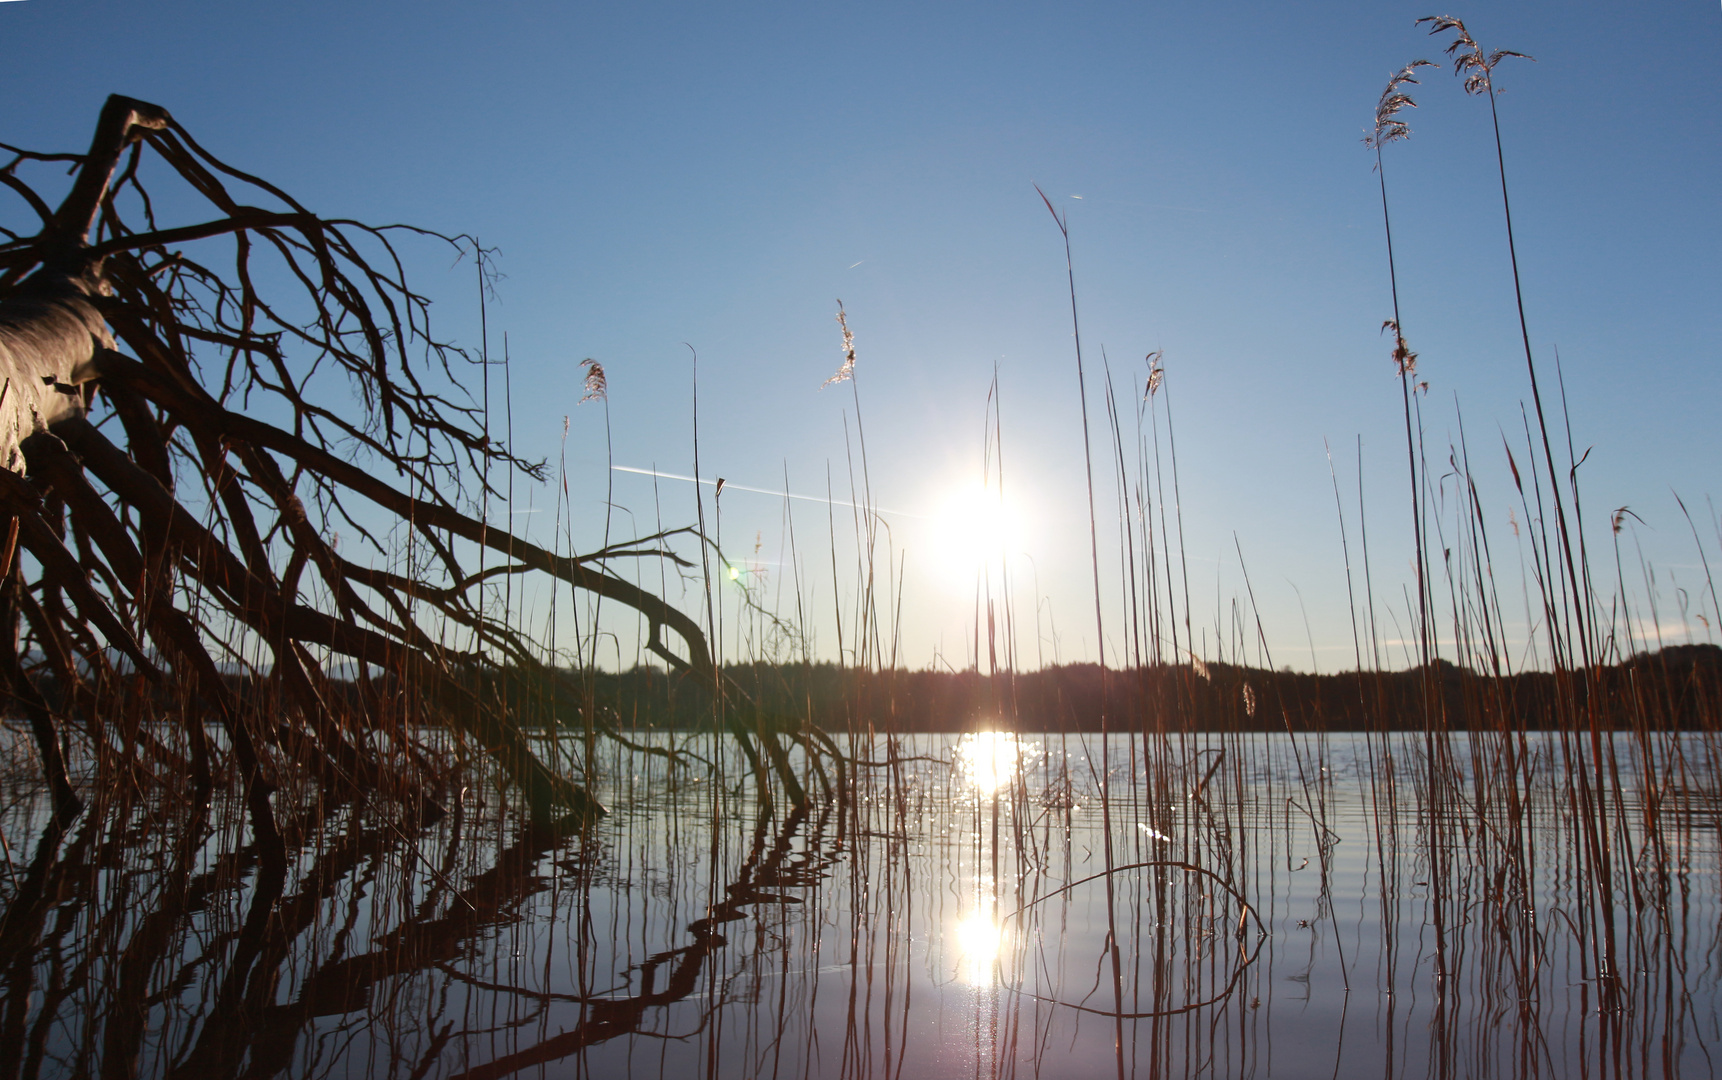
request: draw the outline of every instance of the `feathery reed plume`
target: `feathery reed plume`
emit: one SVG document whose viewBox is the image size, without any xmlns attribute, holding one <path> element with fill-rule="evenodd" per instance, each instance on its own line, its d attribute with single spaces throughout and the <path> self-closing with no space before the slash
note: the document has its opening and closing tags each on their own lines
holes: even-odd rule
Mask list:
<svg viewBox="0 0 1722 1080">
<path fill-rule="evenodd" d="M 1391 329 L 1396 337 L 1393 358 L 1401 383 L 1411 487 L 1418 590 L 1418 634 L 1420 663 L 1427 664 L 1431 654 L 1429 627 L 1430 602 L 1425 564 L 1424 539 L 1417 451 L 1410 405 L 1417 356 L 1409 348 L 1403 333 L 1397 285 L 1397 277 L 1382 151 L 1384 144 L 1408 138 L 1410 131 L 1408 125 L 1398 118 L 1400 111 L 1417 106 L 1404 90 L 1405 86 L 1418 83 L 1416 73 L 1420 67 L 1435 66 L 1432 62 L 1420 59 L 1410 63 L 1391 76 L 1378 101 L 1373 129 L 1363 142 L 1374 154 L 1382 204 L 1388 259 L 1393 316 L 1382 324 L 1383 331 Z"/>
<path fill-rule="evenodd" d="M 1384 333 L 1391 329 L 1395 334 L 1395 345 L 1393 357 L 1398 375 L 1406 377 L 1415 376 L 1418 354 L 1410 349 L 1400 330 L 1396 320 L 1388 319 L 1383 322 L 1381 330 Z"/>
<path fill-rule="evenodd" d="M 1470 34 L 1461 20 L 1450 16 L 1427 16 L 1417 19 L 1415 24 L 1431 23 L 1429 34 L 1436 35 L 1452 29 L 1456 35 L 1445 51 L 1454 61 L 1455 75 L 1463 77 L 1465 93 L 1477 96 L 1492 92 L 1492 71 L 1501 60 L 1508 57 L 1522 58 L 1535 62 L 1533 57 L 1513 50 L 1500 50 L 1486 54 Z"/>
<path fill-rule="evenodd" d="M 1417 26 L 1429 22 L 1431 35 L 1453 31 L 1454 38 L 1445 51 L 1454 58 L 1454 74 L 1463 78 L 1466 93 L 1487 97 L 1490 107 L 1506 233 L 1521 338 L 1545 462 L 1551 480 L 1561 474 L 1555 463 L 1530 340 L 1518 264 L 1499 115 L 1492 75 L 1495 66 L 1507 56 L 1535 60 L 1526 54 L 1504 49 L 1486 54 L 1461 21 L 1449 16 L 1429 16 L 1417 20 Z M 1590 594 L 1579 584 L 1580 562 L 1574 558 L 1574 546 L 1560 484 L 1554 483 L 1551 490 L 1568 585 L 1575 605 L 1571 612 L 1576 624 L 1579 648 L 1586 668 L 1593 662 L 1593 624 L 1583 599 Z M 1569 483 L 1576 484 L 1576 462 L 1568 473 Z M 1577 513 L 1576 486 L 1573 493 Z M 1557 648 L 1557 666 L 1561 663 Z"/>
<path fill-rule="evenodd" d="M 838 299 L 838 311 L 835 318 L 842 330 L 842 346 L 843 362 L 834 374 L 822 384 L 821 389 L 836 383 L 842 383 L 853 379 L 855 362 L 856 358 L 853 333 L 847 325 L 846 314 L 842 301 Z"/>
<path fill-rule="evenodd" d="M 1599 626 L 1605 616 L 1596 607 L 1582 531 L 1577 474 L 1569 432 L 1566 470 L 1557 467 L 1530 340 L 1518 262 L 1493 69 L 1505 57 L 1535 59 L 1511 50 L 1484 51 L 1459 19 L 1442 16 L 1419 19 L 1417 24 L 1430 23 L 1430 34 L 1454 33 L 1447 50 L 1467 94 L 1487 97 L 1490 107 L 1503 212 L 1522 345 L 1557 528 L 1559 562 L 1545 558 L 1550 580 L 1543 587 L 1551 655 L 1565 701 L 1560 726 L 1588 739 L 1567 742 L 1563 731 L 1562 750 L 1569 762 L 1568 798 L 1576 820 L 1583 822 L 1580 837 L 1588 887 L 1583 913 L 1597 925 L 1589 944 L 1605 1010 L 1612 1010 L 1625 985 L 1614 903 L 1617 857 L 1637 898 L 1639 894 L 1632 872 L 1631 839 L 1617 833 L 1620 821 L 1610 822 L 1610 810 L 1623 814 L 1613 738 L 1604 739 L 1605 719 L 1600 712 L 1601 657 L 1606 650 Z M 1559 478 L 1564 470 L 1574 508 L 1569 519 Z M 1567 674 L 1575 669 L 1583 672 L 1582 685 Z M 1563 619 L 1571 619 L 1571 630 L 1564 632 L 1559 628 Z M 1578 656 L 1573 657 L 1571 638 L 1577 638 Z"/>
<path fill-rule="evenodd" d="M 583 382 L 584 394 L 578 403 L 583 404 L 590 401 L 603 401 L 607 399 L 607 379 L 605 370 L 601 363 L 592 358 L 587 358 L 579 365 L 586 370 Z"/>
<path fill-rule="evenodd" d="M 1402 109 L 1417 107 L 1415 102 L 1401 88 L 1408 84 L 1420 84 L 1415 74 L 1420 67 L 1438 67 L 1433 61 L 1419 59 L 1410 63 L 1390 78 L 1378 101 L 1373 132 L 1364 138 L 1365 145 L 1371 149 L 1378 149 L 1386 143 L 1407 138 L 1411 132 L 1408 125 L 1397 117 Z"/>
<path fill-rule="evenodd" d="M 1145 388 L 1144 397 L 1145 401 L 1154 396 L 1158 391 L 1164 378 L 1163 359 L 1163 350 L 1156 350 L 1148 354 L 1145 358 L 1149 365 L 1149 370 Z"/>
</svg>

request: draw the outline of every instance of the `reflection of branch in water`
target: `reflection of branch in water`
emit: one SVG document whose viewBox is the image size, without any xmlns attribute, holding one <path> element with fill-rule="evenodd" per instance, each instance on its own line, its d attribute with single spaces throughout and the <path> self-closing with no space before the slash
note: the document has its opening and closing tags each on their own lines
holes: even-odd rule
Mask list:
<svg viewBox="0 0 1722 1080">
<path fill-rule="evenodd" d="M 490 931 L 522 921 L 526 902 L 551 887 L 556 875 L 538 869 L 571 835 L 554 829 L 529 828 L 487 868 L 450 891 L 464 825 L 464 804 L 457 803 L 440 872 L 428 865 L 425 896 L 401 909 L 407 921 L 379 927 L 356 955 L 348 950 L 354 928 L 385 917 L 360 907 L 367 895 L 383 901 L 406 880 L 384 875 L 404 846 L 409 864 L 418 850 L 394 828 L 361 825 L 357 808 L 323 821 L 324 808 L 308 807 L 298 833 L 325 837 L 306 852 L 309 865 L 291 875 L 259 863 L 255 845 L 211 854 L 210 809 L 140 804 L 121 798 L 94 809 L 69 845 L 63 825 L 49 823 L 0 920 L 0 1078 L 33 1078 L 46 1072 L 128 1078 L 146 1070 L 175 1078 L 278 1075 L 303 1070 L 317 1019 L 368 1010 L 377 1023 L 374 993 L 406 976 L 439 970 L 450 976 Z M 692 996 L 706 956 L 726 943 L 718 929 L 752 905 L 800 903 L 779 891 L 818 883 L 829 859 L 790 851 L 807 815 L 797 811 L 772 835 L 770 811 L 762 813 L 748 859 L 722 900 L 689 928 L 694 944 L 652 957 L 640 969 L 646 993 L 629 1001 L 586 995 L 542 995 L 498 984 L 487 992 L 538 1000 L 534 1014 L 556 999 L 584 1004 L 581 1044 L 590 1045 L 637 1028 L 647 1009 Z M 430 1042 L 410 1051 L 425 1076 L 451 1044 L 479 1033 L 457 1019 L 443 1023 L 440 1004 L 424 1028 Z M 173 1002 L 197 985 L 207 989 L 191 1014 L 180 1013 Z M 812 831 L 808 844 L 816 852 L 828 810 Z M 284 982 L 297 985 L 291 1001 L 277 1004 Z M 509 1028 L 519 1029 L 522 1010 L 511 1008 Z M 542 1046 L 527 1055 L 559 1056 Z M 241 909 L 236 891 L 249 886 Z M 216 906 L 223 892 L 235 902 Z"/>
<path fill-rule="evenodd" d="M 151 995 L 152 975 L 165 964 L 184 961 L 186 919 L 206 910 L 215 895 L 234 889 L 257 858 L 252 846 L 211 857 L 194 876 L 201 850 L 210 834 L 207 806 L 199 803 L 181 820 L 122 801 L 117 805 L 105 799 L 85 820 L 77 840 L 60 855 L 61 828 L 53 823 L 44 834 L 24 886 L 0 923 L 0 956 L 7 958 L 0 980 L 5 1002 L 0 1029 L 0 1077 L 37 1076 L 46 1060 L 68 1074 L 135 1076 L 146 1037 L 149 1011 L 193 983 L 199 968 L 217 969 L 234 935 L 219 932 L 206 935 L 204 953 L 182 964 L 163 990 Z M 81 994 L 84 998 L 83 1037 L 66 1044 L 63 1032 Z M 25 1016 L 32 1010 L 37 1019 L 26 1036 Z M 30 996 L 38 981 L 47 987 L 33 1003 Z M 52 1060 L 54 1053 L 69 1053 L 68 1060 Z M 97 1016 L 103 1028 L 96 1039 Z"/>
<path fill-rule="evenodd" d="M 0 984 L 4 989 L 4 1007 L 0 1014 L 0 1076 L 33 1075 L 39 1067 L 41 1018 L 37 1024 L 37 1033 L 26 1034 L 26 1023 L 36 991 L 34 946 L 41 935 L 47 915 L 63 889 L 63 877 L 55 858 L 65 831 L 57 819 L 47 826 L 24 878 L 0 922 L 0 956 L 5 958 L 4 968 L 0 970 Z M 68 854 L 78 856 L 87 845 L 92 830 L 86 826 Z M 27 1046 L 35 1067 L 24 1061 Z M 43 1013 L 51 1017 L 44 1004 Z"/>
<path fill-rule="evenodd" d="M 247 914 L 214 1001 L 204 1021 L 196 1045 L 167 1072 L 170 1080 L 235 1074 L 249 1052 L 252 1069 L 270 1060 L 268 1049 L 278 1049 L 284 1033 L 269 1022 L 284 965 L 291 955 L 293 942 L 315 922 L 324 905 L 357 868 L 378 858 L 389 847 L 389 838 L 381 831 L 365 831 L 355 824 L 320 855 L 301 880 L 298 893 L 284 898 L 285 877 L 265 859 L 259 868 Z M 290 1060 L 297 1031 L 285 1035 L 283 1069 Z"/>
<path fill-rule="evenodd" d="M 163 883 L 152 908 L 138 922 L 120 957 L 103 1034 L 102 1070 L 104 1079 L 137 1075 L 141 1050 L 146 1034 L 149 1005 L 146 996 L 151 975 L 162 956 L 168 956 L 174 934 L 189 910 L 201 905 L 213 879 L 204 873 L 194 885 L 190 872 L 206 832 L 208 803 L 197 799 L 193 815 L 179 827 L 171 864 L 163 876 Z"/>
<path fill-rule="evenodd" d="M 1240 909 L 1237 930 L 1240 946 L 1237 961 L 1225 986 L 1208 998 L 1177 1007 L 1137 1012 L 1096 1008 L 1015 988 L 1011 992 L 1033 1000 L 1114 1019 L 1131 1020 L 1180 1015 L 1220 1002 L 1232 994 L 1244 973 L 1255 960 L 1268 934 L 1259 916 L 1233 885 L 1212 871 L 1191 863 L 1175 860 L 1154 860 L 1120 866 L 1079 879 L 1038 897 L 1004 917 L 1001 921 L 1020 918 L 1047 901 L 1070 892 L 1082 885 L 1130 871 L 1149 869 L 1170 869 L 1205 877 L 1230 896 Z M 1257 932 L 1256 949 L 1247 953 L 1241 946 L 1246 920 L 1255 922 Z"/>
<path fill-rule="evenodd" d="M 551 880 L 535 872 L 545 856 L 568 836 L 551 828 L 529 828 L 488 870 L 473 877 L 439 919 L 416 918 L 377 938 L 371 951 L 345 958 L 335 949 L 335 959 L 307 973 L 293 1002 L 273 1003 L 292 943 L 315 923 L 320 909 L 363 864 L 376 864 L 398 841 L 389 830 L 360 830 L 356 826 L 318 858 L 298 894 L 273 905 L 261 886 L 255 895 L 247 926 L 260 911 L 267 930 L 235 951 L 234 962 L 196 1048 L 175 1066 L 169 1077 L 232 1076 L 244 1062 L 248 1075 L 272 1076 L 290 1070 L 304 1025 L 318 1018 L 366 1009 L 374 987 L 389 979 L 427 969 L 460 956 L 463 946 L 487 929 L 513 921 L 521 904 L 546 888 Z M 349 902 L 356 904 L 363 890 L 354 888 Z"/>
<path fill-rule="evenodd" d="M 654 955 L 640 965 L 642 993 L 624 999 L 592 999 L 582 1006 L 582 1019 L 576 1027 L 536 1045 L 459 1074 L 455 1080 L 493 1080 L 568 1057 L 587 1048 L 640 1030 L 647 1011 L 687 999 L 698 988 L 704 959 L 728 943 L 716 927 L 746 917 L 742 909 L 756 905 L 800 902 L 796 898 L 765 890 L 804 887 L 817 883 L 828 860 L 819 859 L 816 843 L 810 843 L 808 855 L 791 861 L 791 842 L 807 816 L 804 808 L 796 808 L 781 823 L 769 853 L 764 850 L 765 824 L 770 818 L 769 808 L 762 808 L 760 827 L 755 833 L 753 846 L 735 881 L 727 887 L 724 899 L 711 905 L 707 916 L 688 925 L 693 943 Z M 656 988 L 658 971 L 667 965 L 672 965 L 661 990 Z M 809 837 L 815 840 L 823 830 L 828 807 Z"/>
<path fill-rule="evenodd" d="M 99 1052 L 93 1040 L 67 1043 L 63 1031 L 66 1015 L 81 1000 L 92 1015 L 117 1011 L 112 984 L 116 962 L 123 979 L 126 958 L 112 956 L 128 930 L 136 933 L 132 918 L 158 880 L 157 867 L 136 857 L 156 823 L 120 814 L 104 834 L 105 814 L 88 816 L 74 841 L 63 853 L 58 849 L 63 833 L 59 820 L 51 821 L 43 835 L 25 883 L 7 911 L 0 934 L 0 955 L 4 960 L 5 1014 L 0 1023 L 0 1076 L 34 1078 L 46 1071 L 51 1075 L 93 1075 L 106 1062 L 105 1047 Z M 107 903 L 99 907 L 91 901 L 104 890 Z M 125 1036 L 124 1021 L 121 1017 L 119 1034 Z"/>
</svg>

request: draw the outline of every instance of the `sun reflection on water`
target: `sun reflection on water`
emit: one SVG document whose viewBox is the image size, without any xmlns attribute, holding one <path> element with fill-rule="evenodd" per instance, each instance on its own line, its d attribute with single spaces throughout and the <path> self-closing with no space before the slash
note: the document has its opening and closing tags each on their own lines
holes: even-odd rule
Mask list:
<svg viewBox="0 0 1722 1080">
<path fill-rule="evenodd" d="M 992 986 L 996 977 L 997 963 L 1003 942 L 1003 928 L 982 910 L 975 910 L 955 925 L 954 932 L 961 975 L 968 985 L 975 987 Z"/>
<path fill-rule="evenodd" d="M 1026 747 L 1015 734 L 1008 732 L 987 731 L 964 735 L 956 748 L 956 760 L 963 777 L 975 790 L 984 795 L 997 793 L 1014 779 L 1024 759 Z"/>
</svg>

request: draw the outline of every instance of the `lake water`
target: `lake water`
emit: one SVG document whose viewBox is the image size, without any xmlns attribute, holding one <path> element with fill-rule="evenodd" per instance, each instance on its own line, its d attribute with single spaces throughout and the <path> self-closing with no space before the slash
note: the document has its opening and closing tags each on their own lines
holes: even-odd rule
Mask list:
<svg viewBox="0 0 1722 1080">
<path fill-rule="evenodd" d="M 525 830 L 493 779 L 475 774 L 434 827 L 408 831 L 384 814 L 282 791 L 276 805 L 298 852 L 283 879 L 259 873 L 240 815 L 224 804 L 196 813 L 142 784 L 112 793 L 61 835 L 49 828 L 41 794 L 14 779 L 6 785 L 0 945 L 0 1078 L 73 1076 L 1092 1077 L 1714 1076 L 1722 945 L 1715 740 L 1620 737 L 1598 767 L 1589 738 L 1427 742 L 1420 736 L 1170 736 L 1064 736 L 953 735 L 853 742 L 852 797 L 796 811 L 763 808 L 734 749 L 705 736 L 656 737 L 688 754 L 682 767 L 611 747 L 596 785 L 613 814 L 584 833 Z"/>
</svg>

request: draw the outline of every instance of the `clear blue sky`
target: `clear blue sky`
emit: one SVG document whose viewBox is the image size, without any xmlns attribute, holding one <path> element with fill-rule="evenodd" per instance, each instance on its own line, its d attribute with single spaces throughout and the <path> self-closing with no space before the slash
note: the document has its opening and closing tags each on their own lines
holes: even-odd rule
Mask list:
<svg viewBox="0 0 1722 1080">
<path fill-rule="evenodd" d="M 724 478 L 722 537 L 769 604 L 791 577 L 780 502 L 743 486 L 825 493 L 827 463 L 841 498 L 849 493 L 844 421 L 855 395 L 820 385 L 839 363 L 836 297 L 850 312 L 872 489 L 907 568 L 900 659 L 914 666 L 971 657 L 975 583 L 943 569 L 929 522 L 982 465 L 988 388 L 997 370 L 1008 496 L 1023 520 L 1012 540 L 1021 659 L 1075 659 L 1096 653 L 1081 437 L 1062 246 L 1033 183 L 1069 215 L 1096 424 L 1103 347 L 1128 403 L 1150 350 L 1165 349 L 1197 631 L 1244 595 L 1241 548 L 1275 663 L 1331 670 L 1353 662 L 1342 552 L 1323 438 L 1333 447 L 1357 561 L 1356 440 L 1362 436 L 1370 549 L 1385 638 L 1409 577 L 1410 539 L 1398 385 L 1380 322 L 1391 314 L 1378 192 L 1362 137 L 1385 78 L 1405 61 L 1441 52 L 1412 22 L 1439 9 L 1402 3 L 747 5 L 90 3 L 22 0 L 0 6 L 0 140 L 45 149 L 82 148 L 104 95 L 118 91 L 164 104 L 212 151 L 281 185 L 321 213 L 473 233 L 501 250 L 492 346 L 508 331 L 517 444 L 557 462 L 565 415 L 578 547 L 600 536 L 606 472 L 601 410 L 578 404 L 580 358 L 607 365 L 616 464 L 691 473 L 689 342 L 700 352 L 701 471 Z M 1485 46 L 1533 53 L 1497 77 L 1531 336 L 1551 386 L 1558 347 L 1567 388 L 1590 526 L 1614 589 L 1607 511 L 1628 504 L 1646 523 L 1626 533 L 1655 567 L 1664 632 L 1679 640 L 1682 588 L 1698 640 L 1715 619 L 1694 541 L 1670 491 L 1684 495 L 1712 566 L 1722 567 L 1710 495 L 1722 496 L 1722 79 L 1722 11 L 1715 0 L 1649 4 L 1475 3 L 1456 9 Z M 1440 465 L 1462 407 L 1507 608 L 1524 630 L 1502 429 L 1513 439 L 1527 395 L 1485 103 L 1444 72 L 1425 72 L 1409 141 L 1388 148 L 1406 332 L 1421 358 L 1430 457 Z M 794 526 L 820 653 L 834 654 L 833 591 L 852 610 L 853 530 L 840 521 L 835 586 L 823 506 L 798 502 Z M 470 279 L 428 252 L 418 281 L 438 298 L 443 326 L 472 342 L 478 333 Z M 649 478 L 616 473 L 616 497 L 643 532 L 658 518 Z M 693 519 L 690 484 L 659 482 L 665 524 Z M 1109 627 L 1118 627 L 1114 543 L 1102 541 Z M 1637 548 L 1623 548 L 1638 615 L 1650 617 Z M 552 506 L 553 488 L 517 489 L 517 511 Z M 1118 510 L 1102 484 L 1101 533 L 1116 537 Z M 1094 445 L 1103 481 L 1113 467 L 1097 425 Z M 548 539 L 548 511 L 525 519 Z"/>
</svg>

